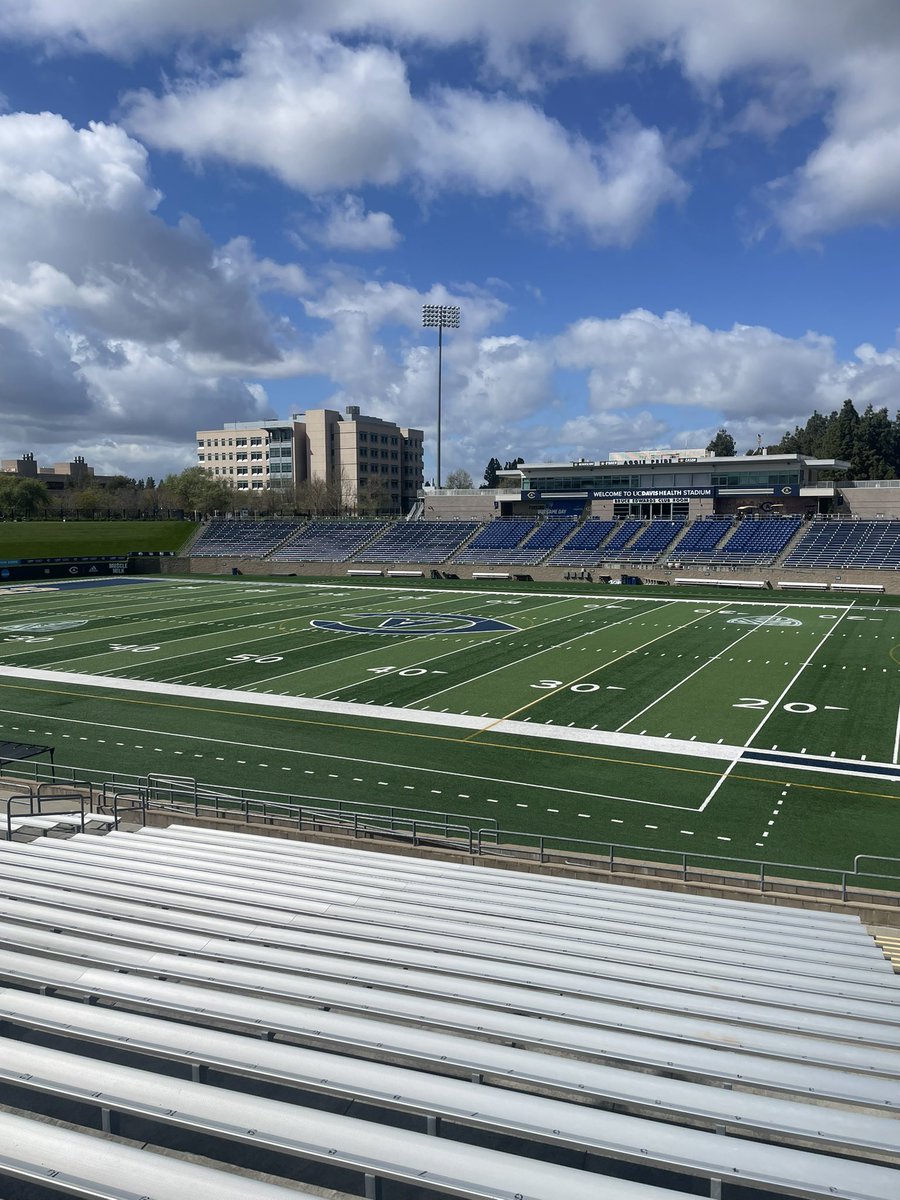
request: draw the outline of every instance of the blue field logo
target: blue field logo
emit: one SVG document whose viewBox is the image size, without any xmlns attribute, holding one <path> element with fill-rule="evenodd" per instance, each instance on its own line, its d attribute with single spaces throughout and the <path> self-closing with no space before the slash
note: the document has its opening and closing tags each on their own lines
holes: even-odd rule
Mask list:
<svg viewBox="0 0 900 1200">
<path fill-rule="evenodd" d="M 424 635 L 517 632 L 519 628 L 499 619 L 455 614 L 427 613 L 361 613 L 346 621 L 326 619 L 314 619 L 309 623 L 316 628 L 335 632 L 348 633 L 402 635 Z"/>
</svg>

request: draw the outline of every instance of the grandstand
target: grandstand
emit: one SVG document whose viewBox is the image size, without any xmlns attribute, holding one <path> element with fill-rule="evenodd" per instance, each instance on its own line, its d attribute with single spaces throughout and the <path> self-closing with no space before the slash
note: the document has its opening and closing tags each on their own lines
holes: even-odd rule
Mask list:
<svg viewBox="0 0 900 1200">
<path fill-rule="evenodd" d="M 900 570 L 900 520 L 814 522 L 785 559 L 785 566 L 792 568 L 836 568 L 886 570 Z"/>
<path fill-rule="evenodd" d="M 500 519 L 489 523 L 454 560 L 458 563 L 520 565 L 534 565 L 539 563 L 577 528 L 577 522 L 571 518 L 545 520 L 540 523 L 510 519 Z"/>
<path fill-rule="evenodd" d="M 212 520 L 203 529 L 190 550 L 191 557 L 231 557 L 262 558 L 270 553 L 285 540 L 300 529 L 302 522 L 295 520 L 252 521 L 238 520 Z"/>
<path fill-rule="evenodd" d="M 271 554 L 272 561 L 282 562 L 346 562 L 388 528 L 386 522 L 357 520 L 352 521 L 330 520 L 312 521 L 292 536 Z"/>
<path fill-rule="evenodd" d="M 600 548 L 616 526 L 616 522 L 611 520 L 602 520 L 591 518 L 580 525 L 572 537 L 566 542 L 565 546 L 551 557 L 549 561 L 550 565 L 572 567 L 593 567 L 603 560 Z"/>
<path fill-rule="evenodd" d="M 725 543 L 709 550 L 687 552 L 680 543 L 676 550 L 676 556 L 683 562 L 727 563 L 733 565 L 772 565 L 802 526 L 802 520 L 798 518 L 776 518 L 746 519 L 740 522 Z"/>
<path fill-rule="evenodd" d="M 435 521 L 421 520 L 412 522 L 398 522 L 388 528 L 387 532 L 356 556 L 356 561 L 363 563 L 441 563 L 450 558 L 479 528 L 479 521 Z"/>
<path fill-rule="evenodd" d="M 857 917 L 593 883 L 194 826 L 0 845 L 3 938 L 0 947 L 0 1088 L 0 1179 L 111 1199 L 135 1192 L 163 1200 L 272 1200 L 330 1189 L 374 1198 L 524 1196 L 531 1200 L 678 1200 L 699 1193 L 743 1200 L 791 1196 L 817 1200 L 896 1200 L 900 1055 L 899 980 Z"/>
<path fill-rule="evenodd" d="M 650 523 L 631 544 L 622 556 L 630 562 L 655 562 L 667 550 L 678 535 L 683 531 L 684 525 L 683 521 L 667 521 L 657 520 Z"/>
</svg>

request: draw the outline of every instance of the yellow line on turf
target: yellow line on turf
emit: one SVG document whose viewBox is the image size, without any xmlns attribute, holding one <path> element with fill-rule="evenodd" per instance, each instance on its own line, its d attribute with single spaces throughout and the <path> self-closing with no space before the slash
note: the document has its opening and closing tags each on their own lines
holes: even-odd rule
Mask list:
<svg viewBox="0 0 900 1200">
<path fill-rule="evenodd" d="M 206 707 L 197 705 L 175 704 L 125 697 L 101 698 L 96 702 L 136 705 L 237 717 L 346 730 L 370 732 L 386 736 L 438 741 L 444 744 L 471 744 L 469 738 L 448 737 L 393 729 L 382 726 L 349 725 L 334 721 L 327 721 Z M 721 772 L 654 762 L 642 762 L 599 755 L 563 751 L 485 741 L 477 744 L 472 748 L 490 748 L 509 752 L 582 759 L 587 761 L 655 770 L 717 777 Z M 890 794 L 798 782 L 795 776 L 772 779 L 733 773 L 729 779 L 782 787 L 787 781 L 796 789 L 822 791 L 837 794 L 898 801 L 900 797 Z M 56 688 L 32 687 L 0 683 L 0 689 L 66 696 L 84 699 L 83 693 Z M 171 731 L 157 730 L 151 731 L 163 736 Z M 401 768 L 408 764 L 396 763 Z M 53 717 L 59 721 L 66 717 Z"/>
<path fill-rule="evenodd" d="M 512 719 L 533 706 L 566 690 L 644 648 L 713 614 L 728 606 L 728 602 L 723 602 L 719 607 L 680 625 L 676 626 L 662 634 L 627 651 L 606 663 L 594 668 L 577 678 L 566 682 L 558 688 L 546 691 L 540 696 L 503 717 L 491 722 L 482 730 L 474 732 L 461 740 L 470 741 L 481 736 L 503 721 Z M 644 615 L 638 612 L 635 616 Z M 602 632 L 602 627 L 596 632 Z"/>
</svg>

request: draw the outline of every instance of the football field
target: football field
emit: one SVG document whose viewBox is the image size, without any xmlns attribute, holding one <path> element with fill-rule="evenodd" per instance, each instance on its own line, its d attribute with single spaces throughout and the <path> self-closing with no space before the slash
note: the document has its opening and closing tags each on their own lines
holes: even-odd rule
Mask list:
<svg viewBox="0 0 900 1200">
<path fill-rule="evenodd" d="M 102 780 L 102 771 L 192 776 L 208 785 L 282 792 L 307 803 L 459 814 L 471 825 L 606 843 L 845 869 L 857 854 L 900 855 L 900 609 L 891 599 L 808 603 L 782 594 L 697 598 L 627 589 L 560 594 L 418 586 L 187 579 L 7 588 L 0 596 L 0 739 L 54 745 L 57 763 Z"/>
</svg>

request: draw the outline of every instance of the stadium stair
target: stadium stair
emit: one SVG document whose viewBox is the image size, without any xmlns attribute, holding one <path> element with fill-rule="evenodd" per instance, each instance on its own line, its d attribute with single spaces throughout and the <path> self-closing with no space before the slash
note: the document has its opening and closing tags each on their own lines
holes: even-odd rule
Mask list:
<svg viewBox="0 0 900 1200">
<path fill-rule="evenodd" d="M 810 527 L 810 522 L 804 522 L 789 541 L 775 561 L 774 566 L 783 566 L 792 552 L 805 537 Z"/>
<path fill-rule="evenodd" d="M 900 974 L 900 930 L 888 930 L 881 927 L 872 931 L 874 940 L 886 958 L 890 961 L 895 973 Z"/>
</svg>

